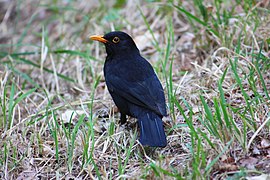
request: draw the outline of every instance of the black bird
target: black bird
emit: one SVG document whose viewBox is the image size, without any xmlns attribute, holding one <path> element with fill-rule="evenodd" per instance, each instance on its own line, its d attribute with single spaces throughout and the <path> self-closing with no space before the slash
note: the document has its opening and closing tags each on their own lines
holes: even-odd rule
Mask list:
<svg viewBox="0 0 270 180">
<path fill-rule="evenodd" d="M 106 48 L 107 55 L 104 67 L 104 72 L 106 84 L 111 95 L 121 114 L 120 122 L 122 124 L 126 122 L 126 115 L 134 117 L 138 119 L 138 123 L 140 130 L 140 138 L 139 140 L 142 145 L 147 145 L 153 147 L 165 147 L 167 143 L 166 137 L 163 126 L 162 117 L 167 115 L 165 102 L 164 91 L 161 84 L 150 63 L 142 57 L 136 45 L 131 37 L 126 33 L 119 31 L 116 31 L 105 34 L 104 36 L 90 36 L 90 39 L 104 43 Z"/>
</svg>

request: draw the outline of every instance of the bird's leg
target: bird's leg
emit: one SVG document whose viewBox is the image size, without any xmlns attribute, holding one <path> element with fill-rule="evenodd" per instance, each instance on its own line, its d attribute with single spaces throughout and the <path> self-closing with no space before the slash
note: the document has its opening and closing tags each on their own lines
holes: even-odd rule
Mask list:
<svg viewBox="0 0 270 180">
<path fill-rule="evenodd" d="M 126 114 L 122 113 L 121 112 L 120 119 L 120 124 L 122 125 L 126 123 Z"/>
</svg>

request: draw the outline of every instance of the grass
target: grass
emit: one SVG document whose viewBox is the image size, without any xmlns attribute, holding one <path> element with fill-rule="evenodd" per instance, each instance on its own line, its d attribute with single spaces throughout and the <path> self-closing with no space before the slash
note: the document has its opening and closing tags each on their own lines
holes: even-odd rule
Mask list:
<svg viewBox="0 0 270 180">
<path fill-rule="evenodd" d="M 0 3 L 0 51 L 0 135 L 2 139 L 0 143 L 0 179 L 27 178 L 32 179 L 37 178 L 132 179 L 234 179 L 269 176 L 269 161 L 270 101 L 269 16 L 269 6 L 266 2 L 246 1 L 206 1 L 198 0 L 177 2 L 141 1 L 134 5 L 131 1 L 100 1 L 99 3 L 66 1 L 44 1 L 37 3 L 32 0 Z M 137 139 L 138 133 L 135 119 L 130 118 L 127 126 L 119 126 L 119 114 L 106 88 L 102 71 L 105 57 L 105 51 L 102 45 L 89 41 L 89 35 L 102 34 L 115 29 L 124 31 L 132 35 L 138 45 L 143 56 L 151 62 L 165 89 L 169 116 L 163 118 L 168 140 L 168 147 L 154 149 L 141 146 Z"/>
</svg>

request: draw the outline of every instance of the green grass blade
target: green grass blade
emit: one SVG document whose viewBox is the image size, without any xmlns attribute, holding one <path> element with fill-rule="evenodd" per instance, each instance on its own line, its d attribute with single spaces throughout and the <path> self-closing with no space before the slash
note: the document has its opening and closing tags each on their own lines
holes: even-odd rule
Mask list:
<svg viewBox="0 0 270 180">
<path fill-rule="evenodd" d="M 9 126 L 5 127 L 8 129 L 11 128 L 12 122 L 11 123 L 12 119 L 12 116 L 14 104 L 15 87 L 15 86 L 14 82 L 12 82 L 10 93 L 9 99 L 8 112 L 8 122 L 5 123 Z"/>
<path fill-rule="evenodd" d="M 158 41 L 157 41 L 153 31 L 150 26 L 147 20 L 145 15 L 143 13 L 140 7 L 138 5 L 137 8 L 138 8 L 143 19 L 145 24 L 147 27 L 147 28 L 149 31 L 151 35 L 153 40 L 154 40 L 154 44 L 155 48 L 159 51 L 161 51 L 161 49 L 160 49 Z"/>
<path fill-rule="evenodd" d="M 231 144 L 234 140 L 234 138 L 232 138 L 227 144 L 223 149 L 222 147 L 222 151 L 218 154 L 218 156 L 211 161 L 207 166 L 205 169 L 205 174 L 208 174 L 211 169 L 213 166 L 220 158 L 229 148 Z"/>
<path fill-rule="evenodd" d="M 174 7 L 179 11 L 183 13 L 188 17 L 191 19 L 195 20 L 197 22 L 205 27 L 207 27 L 208 30 L 218 37 L 219 37 L 219 33 L 208 26 L 209 25 L 202 20 L 198 18 L 183 8 L 180 7 L 176 5 L 172 4 L 173 8 Z"/>
</svg>

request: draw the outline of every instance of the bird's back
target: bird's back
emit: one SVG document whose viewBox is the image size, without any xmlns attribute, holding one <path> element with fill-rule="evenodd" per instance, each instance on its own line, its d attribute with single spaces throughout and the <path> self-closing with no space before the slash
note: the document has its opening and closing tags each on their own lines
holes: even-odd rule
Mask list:
<svg viewBox="0 0 270 180">
<path fill-rule="evenodd" d="M 162 86 L 149 62 L 139 55 L 135 56 L 128 56 L 128 54 L 124 60 L 123 57 L 120 61 L 117 57 L 114 59 L 106 60 L 104 68 L 104 72 L 107 85 L 111 95 L 113 91 L 114 96 L 121 96 L 130 103 L 137 105 L 140 107 L 156 112 L 160 116 L 166 116 L 166 110 L 164 92 Z"/>
</svg>

